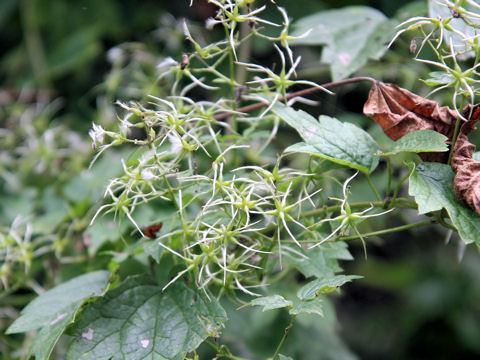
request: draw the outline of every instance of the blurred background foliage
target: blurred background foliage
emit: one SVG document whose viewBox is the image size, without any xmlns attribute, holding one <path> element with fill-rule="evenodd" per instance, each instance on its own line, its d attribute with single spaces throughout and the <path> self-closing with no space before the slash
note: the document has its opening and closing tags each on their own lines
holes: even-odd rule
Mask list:
<svg viewBox="0 0 480 360">
<path fill-rule="evenodd" d="M 23 347 L 29 339 L 3 335 L 3 331 L 19 313 L 20 309 L 45 287 L 83 272 L 104 268 L 116 247 L 106 241 L 118 239 L 120 230 L 108 227 L 108 218 L 97 227 L 87 228 L 96 205 L 101 201 L 103 185 L 119 171 L 121 152 L 108 152 L 90 171 L 86 170 L 93 154 L 87 133 L 93 121 L 107 127 L 115 121 L 115 100 L 140 100 L 151 94 L 162 97 L 162 82 L 157 79 L 157 66 L 169 57 L 180 61 L 182 52 L 190 51 L 190 45 L 185 41 L 182 26 L 183 18 L 189 19 L 190 29 L 207 42 L 209 36 L 202 25 L 215 11 L 205 1 L 197 0 L 189 7 L 189 1 L 118 0 L 1 0 L 0 5 L 0 222 L 3 246 L 17 250 L 0 267 L 2 285 L 0 297 L 0 359 L 19 358 L 25 354 Z M 446 231 L 435 227 L 369 239 L 368 260 L 364 260 L 360 244 L 352 243 L 351 250 L 356 260 L 342 264 L 348 273 L 362 275 L 363 279 L 346 286 L 342 295 L 331 299 L 336 311 L 326 309 L 326 320 L 302 319 L 293 329 L 282 351 L 300 359 L 471 359 L 480 357 L 480 260 L 476 247 L 460 247 L 455 236 L 445 245 Z M 231 318 L 222 338 L 235 349 L 249 349 L 252 359 L 268 356 L 282 335 L 289 318 L 281 311 L 264 313 L 257 309 L 241 312 L 229 311 Z M 414 62 L 408 50 L 410 38 L 404 35 L 380 62 L 371 62 L 358 72 L 397 84 L 419 94 L 426 94 L 429 90 L 418 79 L 426 76 L 429 70 L 426 65 Z M 396 2 L 387 0 L 278 0 L 294 21 L 322 10 L 354 5 L 371 6 L 398 20 L 427 14 L 427 1 Z M 377 126 L 360 114 L 369 88 L 361 84 L 339 88 L 336 96 L 314 95 L 321 105 L 307 108 L 310 113 L 334 115 L 344 121 L 352 121 L 365 127 L 381 142 L 389 141 Z M 329 81 L 329 68 L 319 63 L 320 48 L 300 47 L 295 50 L 303 56 L 303 64 L 297 75 L 320 83 Z M 269 66 L 277 55 L 258 42 L 254 44 L 254 60 Z M 290 130 L 278 134 L 276 143 L 293 143 Z M 402 221 L 389 218 L 389 227 L 415 218 L 415 213 L 405 212 Z M 268 8 L 264 16 L 275 21 L 280 20 L 278 13 Z M 93 258 L 90 248 L 102 249 L 106 255 Z M 147 223 L 153 214 L 139 214 L 140 222 Z M 383 178 L 381 170 L 373 180 L 380 184 Z M 121 270 L 127 272 L 131 263 L 125 262 Z M 358 189 L 352 195 L 362 197 L 362 191 Z M 335 327 L 342 340 L 330 331 Z M 205 358 L 209 358 L 208 349 L 203 349 Z M 200 91 L 198 97 L 206 96 Z"/>
</svg>

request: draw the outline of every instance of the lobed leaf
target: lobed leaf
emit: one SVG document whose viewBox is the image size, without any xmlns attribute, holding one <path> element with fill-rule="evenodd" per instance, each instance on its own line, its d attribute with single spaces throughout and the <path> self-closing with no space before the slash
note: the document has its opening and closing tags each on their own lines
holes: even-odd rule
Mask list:
<svg viewBox="0 0 480 360">
<path fill-rule="evenodd" d="M 475 123 L 480 117 L 479 105 L 466 105 L 461 117 L 454 111 L 446 107 L 439 107 L 437 102 L 425 99 L 393 84 L 387 84 L 376 81 L 370 91 L 368 100 L 364 105 L 364 113 L 378 123 L 389 137 L 395 140 L 402 139 L 397 142 L 396 146 L 404 149 L 409 147 L 418 148 L 428 145 L 434 150 L 434 136 L 439 140 L 442 139 L 438 135 L 430 135 L 423 141 L 432 143 L 422 145 L 420 137 L 413 145 L 412 140 L 417 135 L 413 135 L 416 130 L 432 130 L 447 137 L 447 142 L 452 143 L 454 137 L 457 121 L 465 121 L 461 126 L 452 156 L 452 165 L 456 173 L 453 185 L 455 194 L 459 200 L 473 209 L 480 215 L 480 162 L 472 158 L 476 147 L 468 141 L 468 135 L 475 127 Z M 451 211 L 454 208 L 445 206 L 451 202 L 431 200 L 429 204 L 422 200 L 428 190 L 424 189 L 417 194 L 419 206 L 427 208 L 431 206 L 438 209 L 444 207 Z M 424 161 L 439 162 L 446 162 L 448 158 L 448 153 L 435 151 L 429 153 L 423 151 L 420 155 Z M 471 242 L 470 237 L 462 236 L 466 242 Z M 418 189 L 412 188 L 413 193 Z M 417 176 L 413 175 L 414 182 Z M 445 199 L 446 194 L 441 199 Z"/>
<path fill-rule="evenodd" d="M 430 78 L 422 81 L 429 86 L 433 87 L 438 86 L 449 84 L 450 84 L 456 81 L 452 74 L 449 73 L 445 71 L 435 71 L 429 73 Z"/>
<path fill-rule="evenodd" d="M 190 289 L 180 282 L 173 284 L 164 291 L 151 277 L 145 276 L 130 277 L 117 288 L 86 308 L 81 314 L 71 330 L 74 339 L 67 353 L 67 359 L 120 359 L 125 360 L 148 359 L 183 359 L 186 354 L 196 348 L 209 336 L 215 336 L 227 319 L 225 311 L 215 299 L 208 299 L 205 293 Z"/>
<path fill-rule="evenodd" d="M 456 228 L 460 236 L 465 243 L 470 243 L 474 242 L 480 245 L 480 218 L 475 212 L 461 204 L 456 197 L 453 191 L 453 182 L 454 174 L 450 166 L 438 163 L 423 163 L 416 166 L 410 177 L 409 188 L 409 194 L 415 197 L 418 206 L 419 214 L 423 214 L 445 208 L 453 224 Z M 413 164 L 408 165 L 413 168 Z"/>
<path fill-rule="evenodd" d="M 323 303 L 322 299 L 318 298 L 314 298 L 316 299 L 302 301 L 295 305 L 289 312 L 291 315 L 306 314 L 316 314 L 323 317 L 324 316 L 323 307 Z"/>
<path fill-rule="evenodd" d="M 292 302 L 287 300 L 281 296 L 276 294 L 271 296 L 261 297 L 254 299 L 250 304 L 254 306 L 263 306 L 262 312 L 263 311 L 264 311 L 276 309 L 286 307 L 290 307 L 292 306 Z"/>
<path fill-rule="evenodd" d="M 33 356 L 38 360 L 48 359 L 53 349 L 59 338 L 64 332 L 67 326 L 72 323 L 81 305 L 87 298 L 101 295 L 106 289 L 108 285 L 109 271 L 95 271 L 72 279 L 44 293 L 34 300 L 22 310 L 22 315 L 7 329 L 7 333 L 14 333 L 25 332 L 42 328 L 34 339 L 29 352 L 29 356 Z"/>
<path fill-rule="evenodd" d="M 314 248 L 307 250 L 296 247 L 291 247 L 287 245 L 282 246 L 282 251 L 285 261 L 296 268 L 299 271 L 307 278 L 314 276 L 314 277 L 321 278 L 333 276 L 342 270 L 338 263 L 338 260 L 352 260 L 353 258 L 347 248 L 347 244 L 344 242 L 327 242 Z"/>
<path fill-rule="evenodd" d="M 437 102 L 423 98 L 393 84 L 389 84 L 377 81 L 372 87 L 363 109 L 364 114 L 372 119 L 381 126 L 385 133 L 393 140 L 398 140 L 407 134 L 420 130 L 433 130 L 446 136 L 450 141 L 453 137 L 457 115 L 455 111 L 445 107 L 440 107 Z M 433 153 L 420 155 L 424 161 L 446 162 L 448 154 L 441 152 Z"/>
<path fill-rule="evenodd" d="M 390 41 L 395 32 L 396 21 L 390 20 L 378 10 L 364 6 L 352 6 L 317 13 L 301 19 L 295 23 L 295 30 L 291 35 L 299 36 L 310 31 L 307 36 L 291 41 L 293 45 L 324 45 L 321 61 L 330 64 L 333 81 L 345 78 L 366 64 L 369 59 L 379 59 L 387 50 L 386 44 Z"/>
<path fill-rule="evenodd" d="M 448 151 L 448 147 L 445 142 L 449 139 L 447 137 L 433 130 L 419 130 L 407 134 L 394 143 L 393 147 L 389 152 L 378 154 L 379 155 L 388 156 L 397 154 L 403 152 L 413 152 L 417 153 L 430 152 L 444 152 Z"/>
<path fill-rule="evenodd" d="M 353 275 L 337 275 L 332 277 L 314 280 L 310 282 L 306 285 L 301 288 L 297 293 L 297 297 L 303 300 L 311 300 L 317 297 L 322 294 L 332 292 L 336 290 L 339 287 L 352 280 L 361 278 L 361 276 Z"/>
<path fill-rule="evenodd" d="M 377 167 L 379 159 L 374 155 L 379 149 L 377 144 L 371 136 L 361 128 L 349 123 L 343 123 L 336 119 L 326 116 L 320 116 L 320 122 L 306 112 L 299 110 L 298 111 L 284 105 L 278 104 L 273 109 L 274 113 L 284 120 L 291 126 L 295 128 L 305 142 L 291 146 L 284 151 L 289 152 L 305 152 L 360 171 L 366 174 L 371 173 Z"/>
<path fill-rule="evenodd" d="M 108 283 L 109 271 L 96 271 L 77 277 L 55 287 L 41 295 L 26 306 L 22 311 L 22 315 L 8 328 L 7 333 L 16 333 L 25 332 L 37 329 L 57 321 L 82 303 L 85 299 L 102 294 Z"/>
<path fill-rule="evenodd" d="M 455 194 L 460 201 L 474 210 L 480 215 L 480 161 L 473 158 L 475 147 L 468 139 L 468 135 L 475 129 L 475 125 L 480 117 L 480 105 L 476 105 L 471 111 L 468 121 L 461 126 L 453 151 L 452 162 L 452 166 L 455 172 L 454 182 L 453 186 Z"/>
</svg>

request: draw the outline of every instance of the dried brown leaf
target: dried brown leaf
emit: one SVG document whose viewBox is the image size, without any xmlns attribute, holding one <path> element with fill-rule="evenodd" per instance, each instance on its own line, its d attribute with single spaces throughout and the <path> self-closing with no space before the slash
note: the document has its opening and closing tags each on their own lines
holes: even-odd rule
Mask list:
<svg viewBox="0 0 480 360">
<path fill-rule="evenodd" d="M 475 128 L 475 124 L 480 118 L 480 105 L 476 105 L 472 108 L 468 107 L 464 110 L 464 116 L 470 119 L 461 126 L 454 148 L 452 159 L 452 166 L 455 172 L 454 183 L 454 191 L 458 199 L 465 204 L 476 211 L 480 216 L 480 162 L 473 159 L 473 154 L 476 146 L 469 142 L 468 136 Z"/>
<path fill-rule="evenodd" d="M 458 117 L 456 112 L 447 107 L 440 107 L 438 102 L 426 99 L 396 85 L 377 81 L 371 88 L 368 99 L 363 108 L 364 114 L 370 117 L 381 126 L 385 133 L 393 140 L 397 140 L 409 133 L 414 131 L 427 129 L 436 131 L 448 137 L 450 144 L 453 137 L 456 119 Z M 424 161 L 439 162 L 446 162 L 449 154 L 441 151 L 436 153 L 424 153 L 420 155 Z"/>
<path fill-rule="evenodd" d="M 456 112 L 447 107 L 440 107 L 437 102 L 423 98 L 393 84 L 376 81 L 370 91 L 368 99 L 364 106 L 364 114 L 370 117 L 381 126 L 384 131 L 391 139 L 396 140 L 413 131 L 428 129 L 436 131 L 448 137 L 447 143 L 451 144 L 454 136 L 456 121 L 458 117 Z M 452 156 L 452 166 L 455 172 L 454 183 L 454 191 L 457 198 L 463 203 L 473 209 L 480 215 L 480 162 L 473 159 L 475 147 L 468 139 L 469 133 L 475 129 L 475 124 L 480 118 L 480 104 L 473 107 L 469 105 L 463 109 L 463 118 L 468 119 L 460 128 Z M 419 154 L 424 161 L 447 163 L 448 153 L 436 153 L 429 153 Z"/>
</svg>

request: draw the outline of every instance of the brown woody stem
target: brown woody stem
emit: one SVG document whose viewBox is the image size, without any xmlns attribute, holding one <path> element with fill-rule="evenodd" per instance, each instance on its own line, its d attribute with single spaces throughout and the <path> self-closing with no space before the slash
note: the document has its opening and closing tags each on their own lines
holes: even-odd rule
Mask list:
<svg viewBox="0 0 480 360">
<path fill-rule="evenodd" d="M 341 85 L 363 81 L 369 81 L 373 83 L 377 82 L 374 78 L 368 77 L 358 77 L 354 78 L 346 79 L 338 81 L 320 85 L 324 88 L 328 88 Z M 322 90 L 322 87 L 312 87 L 307 89 L 306 89 L 287 94 L 285 97 L 281 97 L 277 100 L 281 102 L 288 100 L 294 97 L 302 96 L 314 93 Z M 243 107 L 239 108 L 235 111 L 238 112 L 247 113 L 267 106 L 270 104 L 263 102 L 259 102 Z M 222 120 L 234 114 L 230 112 L 225 113 L 219 114 L 213 117 L 216 120 Z"/>
</svg>

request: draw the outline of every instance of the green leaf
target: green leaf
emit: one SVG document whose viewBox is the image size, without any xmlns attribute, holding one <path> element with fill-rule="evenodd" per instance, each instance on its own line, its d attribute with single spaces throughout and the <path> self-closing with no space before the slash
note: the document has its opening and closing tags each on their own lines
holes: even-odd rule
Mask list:
<svg viewBox="0 0 480 360">
<path fill-rule="evenodd" d="M 69 210 L 67 202 L 62 198 L 56 195 L 53 187 L 49 187 L 44 190 L 42 198 L 40 200 L 43 214 L 38 216 L 34 218 L 33 225 L 35 232 L 39 233 L 46 234 L 50 232 L 69 214 Z"/>
<path fill-rule="evenodd" d="M 227 319 L 225 312 L 215 298 L 208 299 L 204 292 L 196 291 L 188 288 L 180 281 L 168 287 L 165 291 L 149 276 L 129 277 L 125 282 L 96 302 L 85 308 L 71 329 L 74 339 L 67 353 L 67 360 L 72 359 L 120 359 L 125 360 L 148 359 L 183 359 L 186 354 L 196 348 L 209 336 L 215 336 Z"/>
<path fill-rule="evenodd" d="M 480 217 L 472 210 L 462 205 L 457 199 L 453 191 L 453 183 L 454 173 L 449 165 L 437 163 L 422 163 L 415 167 L 410 177 L 409 184 L 409 195 L 414 196 L 418 206 L 419 215 L 445 208 L 453 224 L 456 228 L 463 241 L 468 244 L 474 242 L 480 245 Z M 409 163 L 411 169 L 415 166 Z"/>
<path fill-rule="evenodd" d="M 319 319 L 317 315 L 305 314 L 299 314 L 296 318 L 295 323 L 281 349 L 283 354 L 289 354 L 297 360 L 305 359 L 318 360 L 358 360 L 358 357 L 351 353 L 338 335 L 338 321 L 335 314 L 335 309 L 327 297 L 323 297 L 323 304 L 324 317 Z M 266 359 L 272 356 L 272 352 L 278 344 L 278 340 L 283 333 L 284 328 L 276 324 L 285 324 L 285 312 L 275 311 L 262 312 L 260 307 L 251 308 L 247 311 L 236 311 L 236 305 L 231 303 L 224 297 L 222 301 L 230 318 L 228 325 L 222 332 L 222 339 L 241 339 L 242 346 L 248 349 L 252 355 L 246 358 L 251 359 Z M 282 281 L 283 285 L 290 287 L 293 284 L 289 281 Z M 274 332 L 277 334 L 275 338 L 271 339 Z"/>
<path fill-rule="evenodd" d="M 29 356 L 34 356 L 37 360 L 48 359 L 53 349 L 59 338 L 63 333 L 68 325 L 73 322 L 77 312 L 84 300 L 90 297 L 101 295 L 107 287 L 108 283 L 109 271 L 98 271 L 83 275 L 68 281 L 44 293 L 34 300 L 22 310 L 22 315 L 8 328 L 7 333 L 14 333 L 25 332 L 36 329 L 41 328 L 33 341 L 29 352 Z"/>
<path fill-rule="evenodd" d="M 50 71 L 50 75 L 57 77 L 65 74 L 86 64 L 100 54 L 101 50 L 101 46 L 99 40 L 99 36 L 97 28 L 93 27 L 86 27 L 65 35 L 64 39 L 49 53 L 48 59 L 48 63 Z"/>
<path fill-rule="evenodd" d="M 307 278 L 314 276 L 320 278 L 329 277 L 342 270 L 338 264 L 338 260 L 352 260 L 353 258 L 348 250 L 345 242 L 327 242 L 311 249 L 305 249 L 297 247 L 282 246 L 282 253 L 286 262 L 293 266 Z"/>
<path fill-rule="evenodd" d="M 352 280 L 361 278 L 361 276 L 351 275 L 338 275 L 333 277 L 315 280 L 310 282 L 299 290 L 296 296 L 302 300 L 310 300 L 315 298 L 322 294 L 332 292 L 344 284 Z"/>
<path fill-rule="evenodd" d="M 91 255 L 95 254 L 99 248 L 101 248 L 105 242 L 110 241 L 114 241 L 119 238 L 120 238 L 122 233 L 126 231 L 131 225 L 128 221 L 114 221 L 114 215 L 110 214 L 106 214 L 108 215 L 98 216 L 95 220 L 95 222 L 86 229 L 85 234 L 88 238 L 90 243 L 88 250 Z"/>
<path fill-rule="evenodd" d="M 345 78 L 366 64 L 369 59 L 380 59 L 387 49 L 386 45 L 394 35 L 397 22 L 389 19 L 378 10 L 364 6 L 352 6 L 317 13 L 301 19 L 295 23 L 295 30 L 291 35 L 298 36 L 311 30 L 307 36 L 290 42 L 295 45 L 324 45 L 321 61 L 330 64 L 333 81 Z"/>
<path fill-rule="evenodd" d="M 318 174 L 322 173 L 322 174 L 332 170 L 340 169 L 344 169 L 345 167 L 346 166 L 342 165 L 327 160 L 321 159 L 318 165 L 312 169 L 312 171 Z"/>
<path fill-rule="evenodd" d="M 428 4 L 423 0 L 418 0 L 411 2 L 409 2 L 401 6 L 396 12 L 394 16 L 399 22 L 402 22 L 416 16 L 427 16 L 428 12 Z"/>
<path fill-rule="evenodd" d="M 73 306 L 71 310 L 65 309 L 67 315 L 64 318 L 58 317 L 57 322 L 52 321 L 48 326 L 44 326 L 36 335 L 29 350 L 29 357 L 33 356 L 37 360 L 48 360 L 58 340 L 69 324 L 73 322 L 79 306 L 75 309 Z"/>
<path fill-rule="evenodd" d="M 453 75 L 447 72 L 443 71 L 436 71 L 429 74 L 430 78 L 422 81 L 429 86 L 433 87 L 441 85 L 444 85 L 452 83 L 457 80 L 453 77 Z"/>
<path fill-rule="evenodd" d="M 103 153 L 101 157 L 97 161 L 90 170 L 81 172 L 72 178 L 63 188 L 63 197 L 72 202 L 77 203 L 87 199 L 92 202 L 96 201 L 103 197 L 104 187 L 109 180 L 118 176 L 122 171 L 121 159 L 128 158 L 129 154 L 127 151 L 108 151 Z"/>
<path fill-rule="evenodd" d="M 164 251 L 164 248 L 159 245 L 158 244 L 158 240 L 149 240 L 151 241 L 146 241 L 143 245 L 144 252 L 148 255 L 152 257 L 157 263 L 159 263 Z"/>
<path fill-rule="evenodd" d="M 324 316 L 323 309 L 323 303 L 322 299 L 318 298 L 317 298 L 307 301 L 302 301 L 295 305 L 289 312 L 291 315 L 306 314 L 316 314 L 323 317 Z"/>
<path fill-rule="evenodd" d="M 62 318 L 74 308 L 78 306 L 87 298 L 100 295 L 105 290 L 110 272 L 106 271 L 96 271 L 77 277 L 55 287 L 41 295 L 26 306 L 22 311 L 22 315 L 8 328 L 7 333 L 19 333 L 37 329 L 44 326 L 52 324 Z"/>
<path fill-rule="evenodd" d="M 448 151 L 448 147 L 445 142 L 449 138 L 433 130 L 419 130 L 407 134 L 397 141 L 394 144 L 392 148 L 389 152 L 377 154 L 384 156 L 394 155 L 403 152 L 413 152 L 417 153 L 422 152 L 443 152 Z"/>
<path fill-rule="evenodd" d="M 301 110 L 297 111 L 289 107 L 279 104 L 273 107 L 273 112 L 288 123 L 288 124 L 296 129 L 305 142 L 288 147 L 285 152 L 305 152 L 360 171 L 366 174 L 370 173 L 377 167 L 379 159 L 373 155 L 379 151 L 378 145 L 369 134 L 360 128 L 350 123 L 343 123 L 336 119 L 326 116 L 320 116 L 320 122 L 307 113 Z"/>
<path fill-rule="evenodd" d="M 293 358 L 286 356 L 285 356 L 281 354 L 278 355 L 278 360 L 294 360 Z"/>
<path fill-rule="evenodd" d="M 37 195 L 37 190 L 33 188 L 23 188 L 23 190 L 16 193 L 8 194 L 5 193 L 2 197 L 2 205 L 0 208 L 0 223 L 6 226 L 11 224 L 17 216 L 22 215 L 25 217 L 31 216 L 34 210 L 35 199 Z"/>
<path fill-rule="evenodd" d="M 263 306 L 263 310 L 261 311 L 264 311 L 281 308 L 286 307 L 290 307 L 292 306 L 292 302 L 285 299 L 282 296 L 278 295 L 271 295 L 273 296 L 260 297 L 253 300 L 250 304 L 253 306 Z"/>
</svg>

